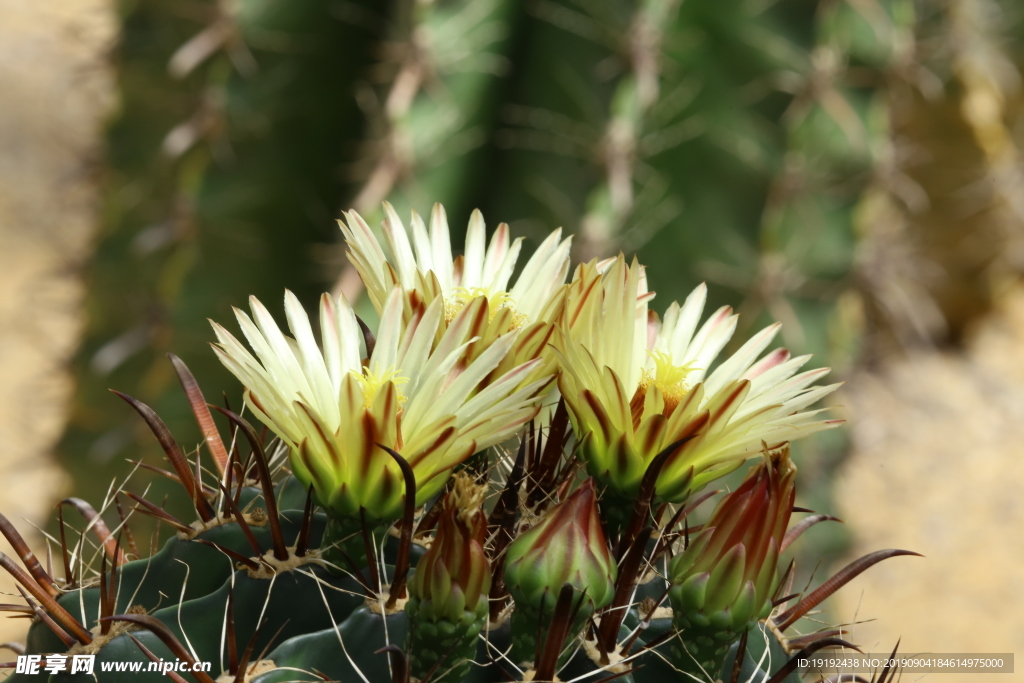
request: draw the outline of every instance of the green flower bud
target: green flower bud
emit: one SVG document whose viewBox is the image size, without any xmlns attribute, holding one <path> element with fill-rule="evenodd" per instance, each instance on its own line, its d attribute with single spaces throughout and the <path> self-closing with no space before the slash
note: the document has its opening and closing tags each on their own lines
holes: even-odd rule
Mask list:
<svg viewBox="0 0 1024 683">
<path fill-rule="evenodd" d="M 508 548 L 505 560 L 505 579 L 508 590 L 516 602 L 511 620 L 512 642 L 511 659 L 518 664 L 528 665 L 536 654 L 538 638 L 544 643 L 547 628 L 553 617 L 559 593 L 566 584 L 575 589 L 577 602 L 576 619 L 569 627 L 568 640 L 573 639 L 593 612 L 609 603 L 614 595 L 617 566 L 610 552 L 598 512 L 593 479 L 587 479 L 579 489 L 545 513 L 538 523 L 521 534 Z"/>
<path fill-rule="evenodd" d="M 528 607 L 540 614 L 552 610 L 563 585 L 568 583 L 578 591 L 585 592 L 592 609 L 601 608 L 610 602 L 614 593 L 617 566 L 609 550 L 598 512 L 593 480 L 588 478 L 579 489 L 547 512 L 537 524 L 522 534 L 508 547 L 505 563 L 505 582 L 518 608 Z"/>
</svg>

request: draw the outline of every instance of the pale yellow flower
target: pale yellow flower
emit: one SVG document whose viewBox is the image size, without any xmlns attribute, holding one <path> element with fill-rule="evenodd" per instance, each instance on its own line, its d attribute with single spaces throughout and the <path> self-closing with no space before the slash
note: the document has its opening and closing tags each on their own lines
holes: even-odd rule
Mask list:
<svg viewBox="0 0 1024 683">
<path fill-rule="evenodd" d="M 773 446 L 839 425 L 841 421 L 821 419 L 822 410 L 804 410 L 840 385 L 812 386 L 830 370 L 826 368 L 796 373 L 811 357 L 791 358 L 787 350 L 779 348 L 759 358 L 781 327 L 777 323 L 757 333 L 730 357 L 711 368 L 736 329 L 737 316 L 726 306 L 715 312 L 703 325 L 699 325 L 707 293 L 703 284 L 691 293 L 682 306 L 673 302 L 661 323 L 647 312 L 648 294 L 640 264 L 628 265 L 621 256 L 602 269 L 592 263 L 577 270 L 566 304 L 567 315 L 557 345 L 563 368 L 558 384 L 569 408 L 581 454 L 591 474 L 622 496 L 635 496 L 645 470 L 657 454 L 679 439 L 694 437 L 671 454 L 658 479 L 657 493 L 664 501 L 680 502 L 693 490 L 735 469 L 746 459 L 761 452 L 763 441 Z"/>
<path fill-rule="evenodd" d="M 381 245 L 371 229 L 357 212 L 351 210 L 339 224 L 346 238 L 348 256 L 360 275 L 372 303 L 379 313 L 392 288 L 400 286 L 407 291 L 416 291 L 427 304 L 439 295 L 444 297 L 448 320 L 477 295 L 489 298 L 492 316 L 502 310 L 507 311 L 508 323 L 517 327 L 548 319 L 568 273 L 571 238 L 561 239 L 561 230 L 555 230 L 545 239 L 524 266 L 518 278 L 510 284 L 521 250 L 523 237 L 511 241 L 507 223 L 500 224 L 487 245 L 485 222 L 479 210 L 473 211 L 467 228 L 464 255 L 453 256 L 447 218 L 442 205 L 435 204 L 431 213 L 429 231 L 416 211 L 411 214 L 411 235 L 391 205 L 384 202 L 385 219 L 382 228 L 386 245 Z"/>
<path fill-rule="evenodd" d="M 406 318 L 417 305 L 443 300 L 445 316 L 438 330 L 438 339 L 448 323 L 464 310 L 476 307 L 473 334 L 479 339 L 467 348 L 466 361 L 472 361 L 500 336 L 510 332 L 517 333 L 516 342 L 499 371 L 504 372 L 521 363 L 543 356 L 545 360 L 527 380 L 532 381 L 554 374 L 554 362 L 548 350 L 553 331 L 550 321 L 558 314 L 569 265 L 570 238 L 562 239 L 560 230 L 555 230 L 542 242 L 513 283 L 512 278 L 522 248 L 522 237 L 511 242 L 508 225 L 501 223 L 487 244 L 484 220 L 480 211 L 473 211 L 468 225 L 464 255 L 453 256 L 447 219 L 443 207 L 436 203 L 431 213 L 429 231 L 419 215 L 413 212 L 408 230 L 390 204 L 384 203 L 383 245 L 359 214 L 353 211 L 345 213 L 345 221 L 339 223 L 346 239 L 348 258 L 358 271 L 373 306 L 379 313 L 393 288 L 401 288 L 406 294 Z"/>
<path fill-rule="evenodd" d="M 237 320 L 255 355 L 219 324 L 213 324 L 219 344 L 213 345 L 221 361 L 245 385 L 245 399 L 252 412 L 290 447 L 292 469 L 301 483 L 313 485 L 319 501 L 338 517 L 358 515 L 362 506 L 373 519 L 391 521 L 400 515 L 405 491 L 399 467 L 378 443 L 398 451 L 411 465 L 417 480 L 416 504 L 421 504 L 441 489 L 454 467 L 478 451 L 510 438 L 538 413 L 538 394 L 550 380 L 522 383 L 540 361 L 528 361 L 496 377 L 492 375 L 517 341 L 513 333 L 501 336 L 468 365 L 464 360 L 464 351 L 473 338 L 474 310 L 468 309 L 453 318 L 435 345 L 434 340 L 445 313 L 442 299 L 417 307 L 404 323 L 404 296 L 395 288 L 384 303 L 375 345 L 368 359 L 359 326 L 347 300 L 324 294 L 319 305 L 322 351 L 317 345 L 308 317 L 294 295 L 285 293 L 285 313 L 292 336 L 285 335 L 259 300 L 250 299 L 254 319 L 236 309 Z"/>
</svg>

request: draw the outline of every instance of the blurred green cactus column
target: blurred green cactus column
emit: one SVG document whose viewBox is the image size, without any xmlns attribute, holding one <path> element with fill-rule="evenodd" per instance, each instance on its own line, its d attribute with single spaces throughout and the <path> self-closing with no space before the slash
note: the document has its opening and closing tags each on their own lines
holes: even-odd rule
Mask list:
<svg viewBox="0 0 1024 683">
<path fill-rule="evenodd" d="M 424 212 L 435 202 L 443 202 L 453 216 L 466 215 L 476 207 L 475 200 L 486 180 L 482 165 L 485 161 L 485 146 L 496 119 L 500 81 L 511 65 L 506 55 L 510 38 L 522 12 L 521 4 L 513 0 L 403 0 L 391 4 L 391 13 L 387 18 L 388 32 L 379 61 L 370 68 L 371 86 L 358 88 L 357 98 L 370 124 L 363 154 L 352 174 L 365 180 L 349 205 L 362 214 L 375 230 L 383 220 L 382 201 L 389 201 L 402 217 L 412 209 Z M 359 290 L 359 280 L 353 268 L 346 267 L 341 277 L 340 287 L 351 295 Z"/>
<path fill-rule="evenodd" d="M 585 258 L 638 250 L 651 272 L 651 287 L 664 300 L 680 299 L 704 278 L 712 282 L 711 305 L 741 300 L 743 332 L 764 325 L 769 317 L 784 321 L 786 341 L 797 346 L 805 340 L 817 354 L 835 347 L 829 335 L 836 298 L 848 287 L 856 243 L 851 218 L 887 130 L 877 122 L 877 95 L 885 90 L 884 80 L 877 77 L 877 61 L 908 20 L 899 3 L 887 1 L 868 11 L 856 3 L 807 1 L 757 5 L 737 0 L 709 0 L 590 3 L 543 0 L 532 5 L 528 55 L 517 65 L 515 105 L 505 109 L 508 126 L 497 139 L 507 148 L 501 164 L 507 197 L 495 198 L 502 218 L 530 217 L 577 227 L 577 253 Z"/>
<path fill-rule="evenodd" d="M 748 325 L 764 314 L 783 323 L 781 334 L 787 345 L 812 352 L 843 373 L 862 360 L 864 328 L 862 297 L 864 282 L 871 282 L 879 252 L 872 250 L 874 223 L 869 217 L 879 186 L 891 187 L 896 156 L 890 122 L 890 108 L 898 73 L 907 68 L 913 53 L 914 7 L 908 0 L 884 0 L 870 4 L 841 0 L 818 3 L 813 30 L 814 42 L 806 51 L 792 55 L 791 69 L 779 72 L 779 86 L 793 96 L 780 118 L 787 142 L 782 162 L 768 188 L 756 243 L 745 268 L 751 276 L 736 278 L 735 285 L 745 299 L 740 308 Z M 843 453 L 842 436 L 835 433 L 818 443 L 799 444 L 798 454 L 817 446 L 827 457 L 806 458 L 811 464 L 802 474 L 811 507 L 829 507 L 831 471 Z"/>
<path fill-rule="evenodd" d="M 674 18 L 680 0 L 642 0 L 636 3 L 622 46 L 627 52 L 626 69 L 618 80 L 610 103 L 608 121 L 601 139 L 599 154 L 603 169 L 603 177 L 587 197 L 585 214 L 580 223 L 581 243 L 578 249 L 582 260 L 606 256 L 629 221 L 635 219 L 633 212 L 635 201 L 636 167 L 644 133 L 652 128 L 649 115 L 659 96 L 661 88 L 662 44 L 665 31 Z"/>
<path fill-rule="evenodd" d="M 118 57 L 121 111 L 109 128 L 104 215 L 94 261 L 88 266 L 88 329 L 76 363 L 77 391 L 62 449 L 73 472 L 106 488 L 112 473 L 123 471 L 125 448 L 137 443 L 134 426 L 106 390 L 113 385 L 141 398 L 161 412 L 173 429 L 184 429 L 192 419 L 183 411 L 176 379 L 164 354 L 173 349 L 209 387 L 233 387 L 209 350 L 208 318 L 230 318 L 230 309 L 252 293 L 277 302 L 286 284 L 304 298 L 323 289 L 326 280 L 310 273 L 311 244 L 336 240 L 335 218 L 346 190 L 337 170 L 361 123 L 351 92 L 353 80 L 362 77 L 370 35 L 351 20 L 375 8 L 372 2 L 335 4 L 316 0 L 269 0 L 178 2 L 163 0 L 121 2 L 122 28 Z"/>
<path fill-rule="evenodd" d="M 591 256 L 636 251 L 648 267 L 650 289 L 659 293 L 652 307 L 660 313 L 670 300 L 682 300 L 702 279 L 708 280 L 709 307 L 732 303 L 740 314 L 736 340 L 778 319 L 786 345 L 814 353 L 818 361 L 845 369 L 858 359 L 863 325 L 853 288 L 872 266 L 865 246 L 862 203 L 875 178 L 883 178 L 894 154 L 887 115 L 890 81 L 913 47 L 913 6 L 904 0 L 870 3 L 812 0 L 762 4 L 733 0 L 688 0 L 684 2 L 579 2 L 544 0 L 532 4 L 525 57 L 517 63 L 515 105 L 506 108 L 499 197 L 489 215 L 575 226 L 577 255 Z M 833 453 L 802 473 L 810 481 L 821 481 L 843 448 L 840 435 L 810 446 Z M 807 487 L 825 496 L 828 487 Z"/>
<path fill-rule="evenodd" d="M 816 21 L 816 43 L 805 57 L 799 75 L 791 74 L 792 100 L 782 118 L 788 145 L 782 165 L 769 190 L 761 223 L 759 263 L 749 284 L 748 308 L 765 311 L 785 324 L 782 333 L 788 343 L 825 353 L 833 365 L 848 367 L 859 351 L 860 321 L 837 303 L 853 286 L 860 244 L 865 226 L 862 219 L 864 201 L 871 201 L 873 181 L 891 176 L 893 149 L 889 122 L 890 76 L 900 66 L 905 66 L 913 46 L 913 4 L 905 0 L 886 0 L 869 4 L 844 1 L 820 3 Z"/>
</svg>

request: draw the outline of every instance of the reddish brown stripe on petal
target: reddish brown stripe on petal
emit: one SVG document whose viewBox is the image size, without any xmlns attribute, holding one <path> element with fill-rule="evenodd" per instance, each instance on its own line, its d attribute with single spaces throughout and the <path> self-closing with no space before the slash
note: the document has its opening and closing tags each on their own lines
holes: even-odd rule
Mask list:
<svg viewBox="0 0 1024 683">
<path fill-rule="evenodd" d="M 317 484 L 320 484 L 318 473 L 315 463 L 308 446 L 308 439 L 304 439 L 299 443 L 298 453 L 298 457 Z"/>
<path fill-rule="evenodd" d="M 668 419 L 661 415 L 654 415 L 650 420 L 642 447 L 644 453 L 654 453 L 660 445 Z"/>
<path fill-rule="evenodd" d="M 436 451 L 441 448 L 457 429 L 453 425 L 442 431 L 432 444 L 422 451 L 409 459 L 410 466 L 415 466 L 430 456 Z"/>
<path fill-rule="evenodd" d="M 553 325 L 546 323 L 538 323 L 528 327 L 520 333 L 520 336 L 517 341 L 517 346 L 521 348 L 530 348 L 541 349 L 548 345 L 555 333 L 555 329 Z"/>
<path fill-rule="evenodd" d="M 458 255 L 453 262 L 453 283 L 457 286 L 461 284 L 464 268 L 464 259 L 463 255 Z"/>
<path fill-rule="evenodd" d="M 306 413 L 313 425 L 322 443 L 325 445 L 333 463 L 337 467 L 341 468 L 342 464 L 341 456 L 337 449 L 333 437 L 323 430 L 321 423 L 313 411 L 303 403 L 300 400 L 295 403 Z"/>
<path fill-rule="evenodd" d="M 630 461 L 628 456 L 629 450 L 629 445 L 627 436 L 623 433 L 611 446 L 613 450 L 615 466 L 620 474 L 624 474 L 629 471 Z"/>
<path fill-rule="evenodd" d="M 642 420 L 647 391 L 646 386 L 639 385 L 630 401 L 630 409 L 633 427 L 634 431 L 639 429 Z"/>
<path fill-rule="evenodd" d="M 689 422 L 680 433 L 677 438 L 687 438 L 699 434 L 707 426 L 710 421 L 710 415 L 708 410 L 702 411 Z"/>
<path fill-rule="evenodd" d="M 754 365 L 743 375 L 743 379 L 753 379 L 761 375 L 768 370 L 786 361 L 790 358 L 790 352 L 784 348 L 779 348 L 772 351 Z"/>
<path fill-rule="evenodd" d="M 261 412 L 265 415 L 269 415 L 269 414 L 258 397 L 258 395 L 251 390 L 246 391 L 246 397 L 251 404 Z"/>
<path fill-rule="evenodd" d="M 586 289 L 580 292 L 577 301 L 577 305 L 575 309 L 569 311 L 568 320 L 570 327 L 575 324 L 581 314 L 589 299 L 601 281 L 601 277 L 598 276 L 591 279 L 587 284 Z"/>
<path fill-rule="evenodd" d="M 360 465 L 360 473 L 363 477 L 367 477 L 376 447 L 377 435 L 376 425 L 372 414 L 368 411 L 364 411 L 360 424 L 363 434 L 363 439 L 362 448 L 359 461 Z"/>
<path fill-rule="evenodd" d="M 332 463 L 339 471 L 343 466 L 343 458 L 337 447 L 337 444 L 334 439 L 328 439 L 326 442 L 328 452 L 331 458 Z"/>
<path fill-rule="evenodd" d="M 395 492 L 396 490 L 396 479 L 390 470 L 385 466 L 379 486 L 378 499 L 384 501 L 389 501 Z"/>
<path fill-rule="evenodd" d="M 598 425 L 587 425 L 592 428 L 596 427 L 601 430 L 603 443 L 608 444 L 611 440 L 611 434 L 610 430 L 609 419 L 601 403 L 593 393 L 587 389 L 582 392 L 582 397 L 597 417 Z"/>
<path fill-rule="evenodd" d="M 745 395 L 750 384 L 750 380 L 739 380 L 734 383 L 725 399 L 715 410 L 711 417 L 711 424 L 714 425 L 725 416 L 729 415 L 736 405 Z"/>
<path fill-rule="evenodd" d="M 489 321 L 490 313 L 487 299 L 484 297 L 477 297 L 469 305 L 470 310 L 469 313 L 472 316 L 470 325 L 468 329 L 468 337 L 483 336 Z"/>
</svg>

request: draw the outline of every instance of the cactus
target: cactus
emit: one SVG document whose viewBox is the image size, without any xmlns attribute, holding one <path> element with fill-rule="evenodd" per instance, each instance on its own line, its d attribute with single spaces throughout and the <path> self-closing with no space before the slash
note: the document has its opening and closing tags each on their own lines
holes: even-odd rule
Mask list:
<svg viewBox="0 0 1024 683">
<path fill-rule="evenodd" d="M 156 412 L 132 396 L 117 394 L 144 419 L 172 468 L 146 466 L 181 486 L 197 519 L 183 520 L 143 495 L 117 489 L 99 510 L 72 499 L 98 543 L 71 534 L 60 512 L 60 578 L 37 560 L 5 517 L 0 528 L 22 562 L 0 554 L 0 565 L 22 585 L 24 603 L 2 608 L 33 619 L 23 653 L 72 662 L 75 655 L 93 655 L 99 681 L 161 680 L 163 673 L 108 670 L 116 663 L 178 662 L 172 680 L 271 682 L 296 680 L 439 681 L 673 680 L 796 681 L 794 654 L 847 645 L 841 627 L 788 636 L 786 631 L 844 583 L 877 562 L 909 551 L 880 551 L 859 559 L 808 594 L 790 594 L 793 565 L 779 576 L 779 555 L 824 514 L 789 525 L 796 488 L 788 441 L 836 423 L 805 409 L 833 388 L 813 386 L 821 371 L 794 374 L 805 360 L 780 349 L 763 355 L 774 330 L 757 335 L 711 372 L 709 367 L 736 325 L 722 310 L 701 326 L 704 290 L 666 308 L 664 323 L 648 309 L 645 269 L 622 258 L 580 265 L 568 284 L 561 280 L 535 322 L 502 315 L 505 305 L 529 311 L 531 302 L 496 285 L 485 292 L 461 286 L 485 257 L 481 244 L 454 261 L 452 288 L 439 292 L 436 277 L 405 277 L 415 265 L 403 250 L 362 265 L 362 275 L 392 276 L 375 333 L 357 317 L 343 295 L 321 297 L 319 345 L 298 298 L 285 294 L 288 336 L 258 299 L 250 300 L 254 317 L 235 311 L 247 346 L 214 322 L 216 356 L 245 385 L 245 408 L 266 427 L 260 431 L 237 411 L 207 403 L 196 379 L 179 357 L 170 358 L 203 436 L 203 446 L 186 455 Z M 752 457 L 761 459 L 703 525 L 695 520 L 699 506 L 719 493 L 704 488 Z M 152 516 L 175 532 L 160 550 L 144 557 L 130 532 L 133 515 Z M 524 335 L 557 336 L 557 351 L 547 363 L 543 352 L 516 354 Z M 48 674 L 53 682 L 93 679 L 70 668 Z M 392 224 L 391 243 L 401 245 L 405 228 Z M 209 662 L 213 670 L 180 672 L 198 662 Z M 672 421 L 690 425 L 678 435 Z M 25 671 L 8 680 L 33 680 Z M 559 405 L 541 414 L 544 401 Z"/>
<path fill-rule="evenodd" d="M 784 322 L 783 340 L 840 367 L 856 355 L 860 331 L 849 290 L 862 289 L 870 309 L 883 292 L 884 240 L 872 228 L 891 155 L 886 115 L 915 21 L 903 0 L 886 0 L 874 11 L 849 2 L 770 3 L 659 0 L 600 2 L 595 0 L 343 2 L 264 0 L 198 2 L 179 12 L 162 0 L 139 0 L 125 5 L 120 60 L 124 108 L 110 130 L 105 222 L 90 271 L 89 323 L 75 369 L 78 389 L 61 450 L 74 475 L 98 468 L 123 475 L 117 455 L 131 442 L 130 427 L 99 398 L 107 385 L 120 386 L 152 404 L 176 431 L 191 418 L 173 402 L 174 381 L 161 356 L 172 348 L 199 373 L 220 385 L 227 377 L 204 350 L 203 318 L 222 319 L 229 306 L 251 293 L 266 301 L 288 285 L 305 301 L 335 272 L 310 272 L 308 251 L 337 238 L 330 224 L 338 206 L 352 205 L 366 216 L 370 231 L 382 235 L 380 200 L 388 196 L 400 212 L 438 197 L 460 217 L 476 206 L 503 216 L 530 238 L 543 236 L 530 220 L 574 230 L 576 255 L 587 259 L 625 248 L 656 267 L 651 286 L 679 300 L 703 278 L 712 283 L 709 306 L 730 302 L 742 311 L 740 337 L 770 317 Z M 359 283 L 358 266 L 345 267 L 340 287 L 365 319 L 383 303 L 352 297 Z M 917 319 L 927 307 L 912 305 L 889 316 L 894 322 Z"/>
</svg>

